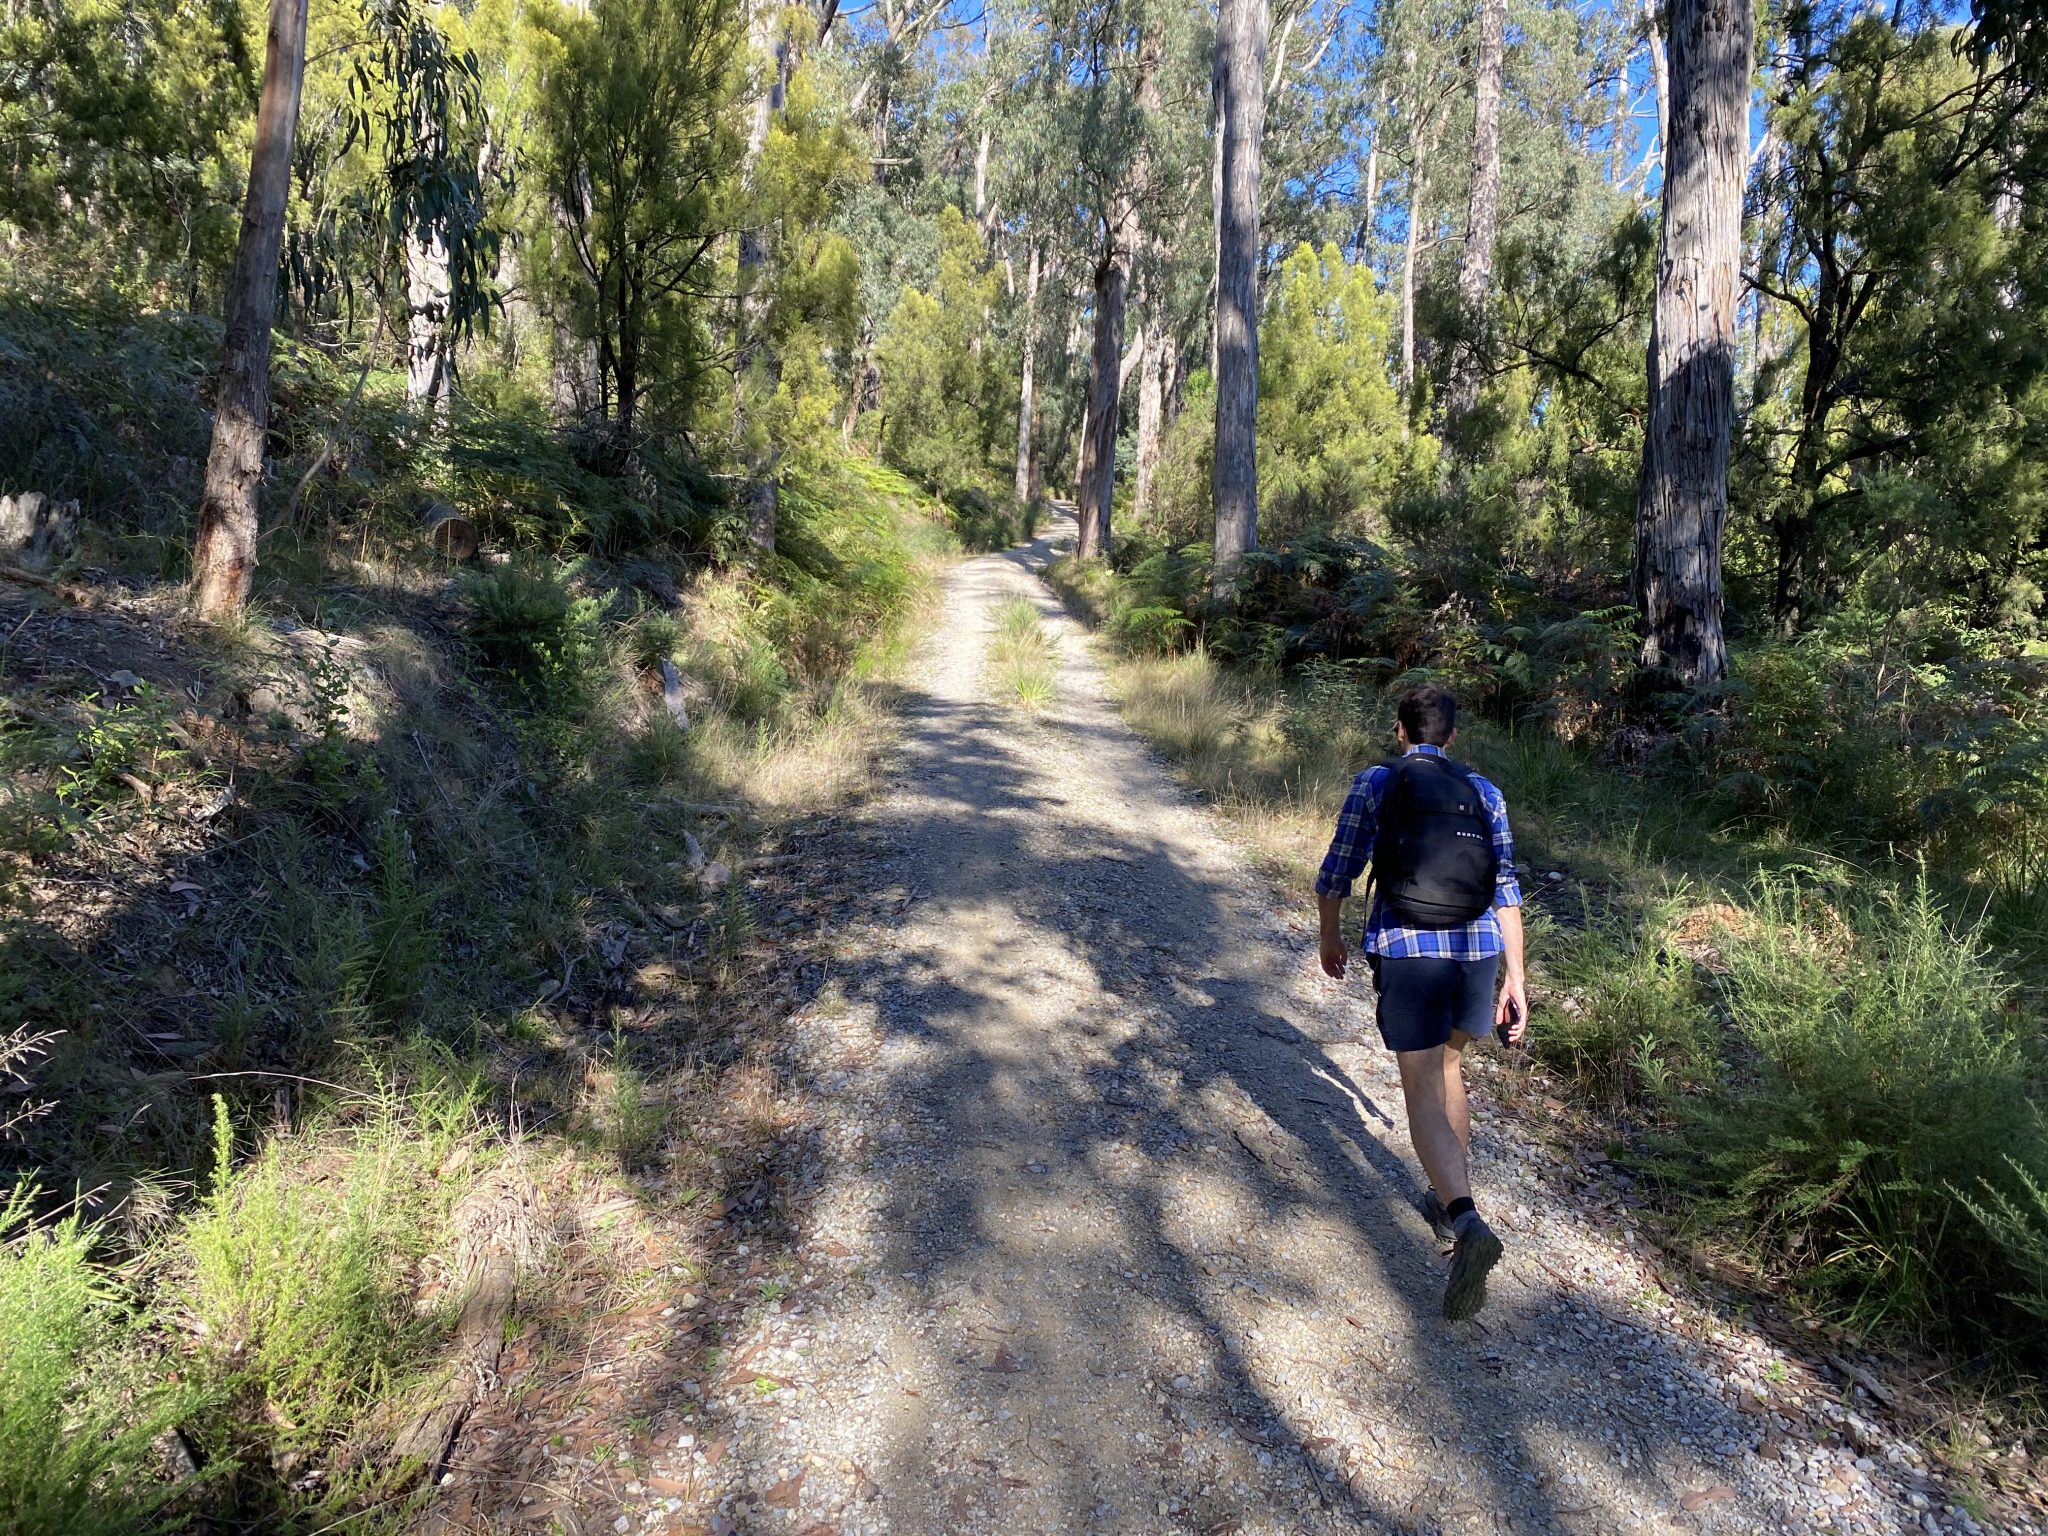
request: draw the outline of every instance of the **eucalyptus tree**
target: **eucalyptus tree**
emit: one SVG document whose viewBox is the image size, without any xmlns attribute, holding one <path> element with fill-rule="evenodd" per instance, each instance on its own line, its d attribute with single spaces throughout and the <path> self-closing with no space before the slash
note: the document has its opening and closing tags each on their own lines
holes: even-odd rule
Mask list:
<svg viewBox="0 0 2048 1536">
<path fill-rule="evenodd" d="M 478 114 L 479 69 L 473 54 L 454 51 L 432 18 L 405 0 L 373 0 L 359 12 L 360 27 L 345 45 L 349 85 L 340 140 L 317 145 L 322 163 L 363 147 L 376 161 L 373 174 L 350 194 L 325 204 L 303 228 L 288 228 L 294 176 L 317 182 L 325 165 L 304 168 L 294 161 L 306 78 L 308 9 L 304 0 L 273 0 L 240 239 L 227 293 L 223 362 L 193 550 L 194 602 L 209 618 L 233 614 L 246 603 L 254 577 L 269 414 L 269 356 L 281 261 L 307 298 L 370 289 L 381 311 L 406 244 L 432 228 L 445 240 L 447 283 L 434 324 L 459 329 L 484 311 L 494 247 L 482 210 L 483 196 L 467 135 Z"/>
<path fill-rule="evenodd" d="M 1475 57 L 1473 127 L 1468 212 L 1458 274 L 1458 330 L 1446 400 L 1447 425 L 1454 429 L 1477 403 L 1481 370 L 1482 334 L 1485 327 L 1497 235 L 1501 186 L 1501 105 L 1505 69 L 1507 0 L 1479 0 Z"/>
<path fill-rule="evenodd" d="M 1717 682 L 1728 670 L 1723 624 L 1722 547 L 1726 522 L 1743 194 L 1754 61 L 1751 8 L 1718 0 L 1675 0 L 1670 8 L 1671 84 L 1655 306 L 1649 361 L 1649 402 L 1638 513 L 1634 584 L 1643 627 L 1643 665 L 1667 669 L 1695 686 Z"/>
<path fill-rule="evenodd" d="M 1255 548 L 1258 505 L 1257 429 L 1260 224 L 1259 172 L 1266 111 L 1266 64 L 1269 18 L 1266 0 L 1223 0 L 1215 54 L 1216 135 L 1221 147 L 1217 226 L 1216 337 L 1216 411 L 1213 486 L 1215 509 L 1213 580 L 1220 591 L 1233 584 L 1244 554 Z"/>
<path fill-rule="evenodd" d="M 269 416 L 269 354 L 278 270 L 289 198 L 292 148 L 297 129 L 305 67 L 308 0 L 270 0 L 263 76 L 241 230 L 227 295 L 223 361 L 193 554 L 195 604 L 202 616 L 223 617 L 239 612 L 248 599 L 256 566 L 259 510 Z"/>
<path fill-rule="evenodd" d="M 1099 9 L 1084 9 L 1076 14 L 1076 51 L 1086 84 L 1078 96 L 1094 241 L 1092 296 L 1093 323 L 1078 491 L 1079 558 L 1104 556 L 1108 550 L 1123 376 L 1125 311 L 1130 277 L 1152 188 L 1150 132 L 1159 109 L 1164 20 L 1122 0 L 1111 0 Z"/>
</svg>

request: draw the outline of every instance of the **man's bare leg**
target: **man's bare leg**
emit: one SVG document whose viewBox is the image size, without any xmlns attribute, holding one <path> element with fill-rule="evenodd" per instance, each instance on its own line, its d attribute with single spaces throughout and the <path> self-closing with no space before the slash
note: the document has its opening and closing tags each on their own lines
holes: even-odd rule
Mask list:
<svg viewBox="0 0 2048 1536">
<path fill-rule="evenodd" d="M 1454 1029 L 1449 1043 L 1442 1050 L 1444 1074 L 1444 1100 L 1447 1119 L 1469 1167 L 1470 1121 L 1466 1090 L 1462 1072 L 1463 1053 L 1474 1037 Z"/>
<path fill-rule="evenodd" d="M 1470 1131 L 1459 1056 L 1449 1047 L 1436 1047 L 1426 1050 L 1395 1053 L 1403 1089 L 1413 1145 L 1434 1190 L 1445 1203 L 1471 1198 L 1465 1143 Z"/>
<path fill-rule="evenodd" d="M 1487 1275 L 1502 1255 L 1502 1243 L 1473 1207 L 1468 1169 L 1469 1112 L 1462 1075 L 1462 1052 L 1470 1037 L 1455 1033 L 1450 1044 L 1424 1051 L 1396 1052 L 1413 1142 L 1438 1200 L 1424 1209 L 1438 1232 L 1452 1239 L 1451 1266 L 1444 1297 L 1445 1319 L 1456 1322 L 1471 1316 L 1485 1303 Z"/>
</svg>

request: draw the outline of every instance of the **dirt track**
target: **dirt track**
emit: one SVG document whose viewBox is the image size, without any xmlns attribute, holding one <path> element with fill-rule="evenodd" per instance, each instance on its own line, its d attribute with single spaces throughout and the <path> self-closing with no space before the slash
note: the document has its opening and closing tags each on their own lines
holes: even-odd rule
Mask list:
<svg viewBox="0 0 2048 1536">
<path fill-rule="evenodd" d="M 1557 1193 L 1550 1169 L 1481 1113 L 1475 1183 L 1509 1250 L 1478 1323 L 1441 1321 L 1442 1258 L 1410 1204 L 1417 1186 L 1390 1064 L 1372 1040 L 1363 980 L 1339 989 L 1316 973 L 1306 900 L 1278 912 L 1209 814 L 1191 803 L 1114 714 L 1085 638 L 1033 574 L 1072 525 L 1064 518 L 1044 541 L 956 567 L 923 675 L 909 696 L 901 768 L 865 828 L 883 918 L 839 936 L 840 965 L 797 1023 L 801 1071 L 828 1102 L 806 1240 L 822 1259 L 734 1345 L 771 1379 L 704 1404 L 654 1471 L 687 1478 L 717 1512 L 711 1531 L 1099 1533 L 1843 1531 L 1964 1530 L 1960 1518 L 1909 1507 L 1908 1469 L 1844 1444 L 1827 1421 L 1773 1416 L 1770 1341 L 1660 1287 L 1658 1261 L 1627 1232 L 1625 1206 Z M 1062 657 L 1057 700 L 1035 720 L 989 697 L 983 668 L 994 607 L 1019 594 L 1040 606 Z"/>
</svg>

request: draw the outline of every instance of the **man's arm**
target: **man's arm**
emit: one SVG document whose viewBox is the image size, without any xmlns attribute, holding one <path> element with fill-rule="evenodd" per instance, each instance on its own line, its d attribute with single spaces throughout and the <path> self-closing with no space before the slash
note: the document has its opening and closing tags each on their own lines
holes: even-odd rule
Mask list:
<svg viewBox="0 0 2048 1536">
<path fill-rule="evenodd" d="M 1504 943 L 1503 970 L 1496 1022 L 1509 1044 L 1519 1043 L 1527 1027 L 1528 1017 L 1525 964 L 1523 915 L 1520 904 L 1499 906 L 1495 910 Z"/>
<path fill-rule="evenodd" d="M 1514 863 L 1512 836 L 1505 800 L 1496 787 L 1487 786 L 1493 790 L 1488 806 L 1497 865 L 1494 914 L 1503 938 L 1502 972 L 1496 1022 L 1510 1045 L 1520 1041 L 1528 1025 L 1522 897 Z"/>
<path fill-rule="evenodd" d="M 1339 980 L 1345 975 L 1348 957 L 1341 930 L 1342 903 L 1369 859 L 1375 834 L 1377 804 L 1380 787 L 1378 770 L 1371 770 L 1355 779 L 1339 816 L 1335 833 L 1315 883 L 1320 923 L 1319 959 L 1325 973 Z"/>
</svg>

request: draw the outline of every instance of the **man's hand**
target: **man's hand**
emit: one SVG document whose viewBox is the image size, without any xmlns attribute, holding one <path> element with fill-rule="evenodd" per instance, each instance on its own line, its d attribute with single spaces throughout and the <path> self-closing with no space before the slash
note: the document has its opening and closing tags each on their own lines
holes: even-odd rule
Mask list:
<svg viewBox="0 0 2048 1536">
<path fill-rule="evenodd" d="M 1319 934 L 1319 956 L 1322 969 L 1330 978 L 1342 980 L 1346 975 L 1348 955 L 1347 947 L 1342 936 L 1341 913 L 1342 901 L 1339 897 L 1318 895 Z"/>
<path fill-rule="evenodd" d="M 1496 1011 L 1496 1026 L 1507 1044 L 1518 1045 L 1524 1036 L 1528 1021 L 1528 1005 L 1524 979 L 1517 974 L 1507 978 L 1502 985 Z"/>
</svg>

